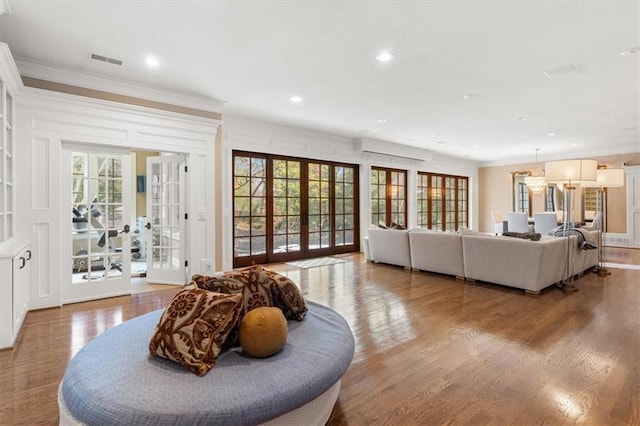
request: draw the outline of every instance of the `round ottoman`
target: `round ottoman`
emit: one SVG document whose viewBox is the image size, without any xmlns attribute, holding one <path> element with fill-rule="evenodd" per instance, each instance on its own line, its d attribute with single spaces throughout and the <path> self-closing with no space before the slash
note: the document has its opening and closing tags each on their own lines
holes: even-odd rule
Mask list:
<svg viewBox="0 0 640 426">
<path fill-rule="evenodd" d="M 348 324 L 340 314 L 330 308 L 308 301 L 309 312 L 303 321 L 288 321 L 288 340 L 282 351 L 272 357 L 261 359 L 249 357 L 238 348 L 221 353 L 214 368 L 201 378 L 177 364 L 162 358 L 150 356 L 148 348 L 149 341 L 163 310 L 155 311 L 130 320 L 101 334 L 79 351 L 69 363 L 59 389 L 60 424 L 158 425 L 201 424 L 231 425 L 276 424 L 326 424 L 339 393 L 340 380 L 350 364 L 354 353 L 354 339 Z"/>
</svg>

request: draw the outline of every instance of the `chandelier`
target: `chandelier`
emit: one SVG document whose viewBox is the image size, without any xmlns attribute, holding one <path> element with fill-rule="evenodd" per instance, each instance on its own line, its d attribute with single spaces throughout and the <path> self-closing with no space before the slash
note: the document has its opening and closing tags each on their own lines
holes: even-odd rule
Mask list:
<svg viewBox="0 0 640 426">
<path fill-rule="evenodd" d="M 523 179 L 525 183 L 530 190 L 535 193 L 541 193 L 544 189 L 546 185 L 545 176 L 527 176 Z"/>
<path fill-rule="evenodd" d="M 528 188 L 534 193 L 541 193 L 544 189 L 546 185 L 546 180 L 544 175 L 542 176 L 527 176 L 523 179 Z M 536 165 L 538 161 L 538 154 L 539 148 L 536 148 Z"/>
</svg>

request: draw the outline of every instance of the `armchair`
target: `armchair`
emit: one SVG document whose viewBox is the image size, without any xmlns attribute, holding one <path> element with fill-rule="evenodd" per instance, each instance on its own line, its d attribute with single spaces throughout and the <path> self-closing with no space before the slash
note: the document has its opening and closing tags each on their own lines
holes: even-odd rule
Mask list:
<svg viewBox="0 0 640 426">
<path fill-rule="evenodd" d="M 528 217 L 526 213 L 516 212 L 507 212 L 506 215 L 506 219 L 508 223 L 508 232 L 529 232 L 528 221 Z"/>
<path fill-rule="evenodd" d="M 534 228 L 535 232 L 545 235 L 548 235 L 551 230 L 557 226 L 557 216 L 555 212 L 541 212 L 537 213 L 534 213 Z"/>
</svg>

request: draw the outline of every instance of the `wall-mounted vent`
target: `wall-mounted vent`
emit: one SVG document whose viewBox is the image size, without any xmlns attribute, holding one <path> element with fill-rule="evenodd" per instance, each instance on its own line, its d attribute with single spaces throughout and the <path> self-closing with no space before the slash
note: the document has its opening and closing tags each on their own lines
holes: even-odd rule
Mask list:
<svg viewBox="0 0 640 426">
<path fill-rule="evenodd" d="M 123 64 L 123 61 L 118 59 L 110 58 L 105 56 L 99 55 L 92 53 L 90 57 L 91 59 L 108 63 L 120 66 Z"/>
<path fill-rule="evenodd" d="M 572 64 L 565 65 L 557 67 L 543 71 L 544 75 L 549 78 L 554 78 L 563 75 L 578 72 L 579 69 L 577 65 L 572 63 Z"/>
<path fill-rule="evenodd" d="M 354 141 L 355 150 L 365 153 L 394 157 L 420 162 L 425 161 L 431 161 L 432 157 L 431 153 L 421 149 L 410 146 L 394 143 L 366 138 L 359 138 Z"/>
</svg>

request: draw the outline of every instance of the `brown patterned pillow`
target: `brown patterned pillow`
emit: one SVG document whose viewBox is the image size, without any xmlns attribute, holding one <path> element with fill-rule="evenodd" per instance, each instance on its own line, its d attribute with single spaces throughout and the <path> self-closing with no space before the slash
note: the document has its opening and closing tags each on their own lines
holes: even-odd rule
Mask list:
<svg viewBox="0 0 640 426">
<path fill-rule="evenodd" d="M 273 271 L 264 269 L 264 273 L 271 283 L 270 287 L 273 300 L 273 305 L 280 308 L 287 319 L 294 319 L 299 321 L 303 320 L 308 310 L 302 294 L 294 282 L 289 278 Z"/>
<path fill-rule="evenodd" d="M 298 288 L 292 280 L 287 277 L 258 265 L 253 266 L 239 270 L 228 272 L 221 276 L 208 276 L 194 275 L 193 279 L 198 287 L 212 291 L 224 293 L 243 293 L 243 311 L 242 316 L 253 309 L 265 306 L 272 306 L 279 307 L 287 319 L 303 320 L 307 311 L 307 306 Z"/>
<path fill-rule="evenodd" d="M 162 315 L 152 336 L 149 346 L 151 354 L 177 362 L 199 376 L 203 376 L 215 365 L 217 357 L 230 332 L 235 329 L 241 313 L 242 298 L 240 294 L 221 294 L 198 288 L 195 284 L 190 284 L 176 294 Z"/>
<path fill-rule="evenodd" d="M 260 280 L 259 275 L 264 268 L 252 266 L 241 270 L 228 272 L 221 276 L 207 276 L 195 275 L 191 278 L 196 284 L 200 288 L 211 291 L 229 294 L 242 293 L 242 309 L 241 318 L 245 314 L 253 309 L 266 306 L 267 307 L 274 306 L 269 283 L 264 280 Z"/>
</svg>

